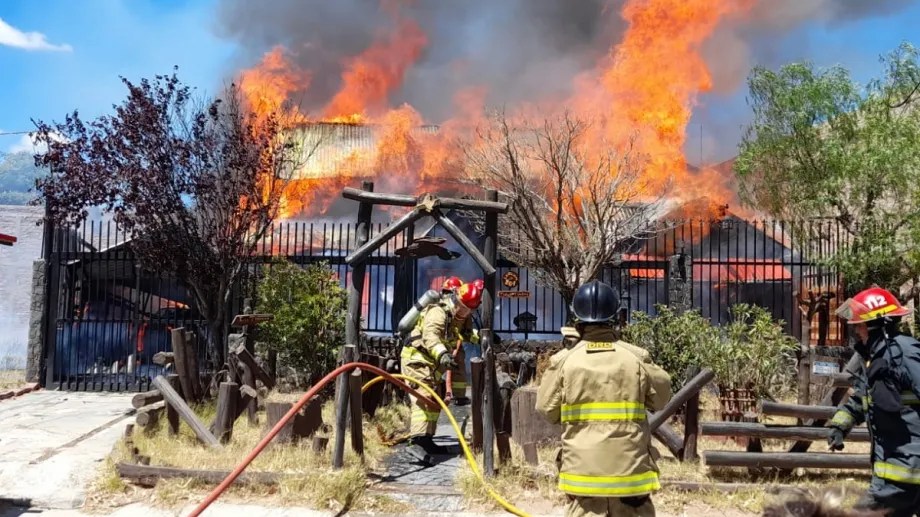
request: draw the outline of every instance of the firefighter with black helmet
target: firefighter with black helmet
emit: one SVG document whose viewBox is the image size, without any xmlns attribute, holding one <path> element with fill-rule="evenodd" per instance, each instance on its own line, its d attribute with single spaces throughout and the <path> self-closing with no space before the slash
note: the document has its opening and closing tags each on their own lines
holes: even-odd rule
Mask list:
<svg viewBox="0 0 920 517">
<path fill-rule="evenodd" d="M 671 397 L 670 375 L 650 360 L 647 352 L 619 339 L 612 323 L 619 309 L 619 296 L 611 286 L 595 280 L 582 285 L 575 294 L 571 309 L 577 319 L 575 327 L 579 340 L 575 346 L 554 354 L 539 386 L 536 409 L 552 423 L 562 423 L 563 441 L 559 459 L 559 487 L 570 498 L 565 516 L 655 516 L 655 511 L 650 494 L 660 488 L 657 465 L 652 455 L 651 434 L 646 415 L 646 410 L 660 410 Z"/>
<path fill-rule="evenodd" d="M 401 352 L 401 372 L 421 381 L 433 389 L 437 389 L 447 371 L 458 368 L 453 352 L 460 342 L 457 337 L 471 327 L 472 312 L 478 308 L 481 302 L 482 290 L 473 284 L 463 284 L 455 290 L 445 293 L 440 302 L 428 306 L 423 309 Z M 410 419 L 410 451 L 422 461 L 429 461 L 433 455 L 448 454 L 447 449 L 434 443 L 433 439 L 441 408 L 426 406 L 414 397 L 410 396 L 413 407 Z"/>
<path fill-rule="evenodd" d="M 911 313 L 888 291 L 874 286 L 858 293 L 843 303 L 836 313 L 850 324 L 856 339 L 855 349 L 867 366 L 857 377 L 854 394 L 838 408 L 829 425 L 828 442 L 831 450 L 843 450 L 845 437 L 854 426 L 866 422 L 871 436 L 872 446 L 871 455 L 873 474 L 868 491 L 858 504 L 860 509 L 887 510 L 890 517 L 906 517 L 920 514 L 920 397 L 920 342 L 898 330 L 901 318 Z"/>
</svg>

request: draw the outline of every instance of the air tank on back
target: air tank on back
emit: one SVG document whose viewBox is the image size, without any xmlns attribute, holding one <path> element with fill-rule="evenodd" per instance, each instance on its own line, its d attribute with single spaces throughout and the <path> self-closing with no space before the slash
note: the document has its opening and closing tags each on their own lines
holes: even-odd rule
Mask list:
<svg viewBox="0 0 920 517">
<path fill-rule="evenodd" d="M 435 290 L 428 290 L 421 296 L 399 322 L 398 327 L 398 334 L 401 338 L 407 336 L 413 329 L 417 322 L 422 310 L 434 303 L 440 301 L 441 296 L 439 292 Z"/>
</svg>

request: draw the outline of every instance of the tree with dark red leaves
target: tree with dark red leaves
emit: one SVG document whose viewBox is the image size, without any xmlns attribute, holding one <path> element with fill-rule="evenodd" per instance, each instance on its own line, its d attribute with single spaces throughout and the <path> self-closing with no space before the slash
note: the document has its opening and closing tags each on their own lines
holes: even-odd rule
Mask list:
<svg viewBox="0 0 920 517">
<path fill-rule="evenodd" d="M 228 86 L 217 99 L 203 100 L 193 96 L 193 90 L 179 81 L 175 69 L 171 76 L 161 75 L 135 83 L 121 78 L 128 91 L 127 98 L 110 114 L 85 122 L 75 110 L 61 123 L 36 122 L 35 143 L 46 151 L 35 155 L 36 166 L 47 168 L 51 173 L 35 183 L 53 221 L 70 225 L 84 221 L 90 207 L 100 207 L 112 215 L 117 224 L 132 236 L 131 245 L 144 268 L 173 274 L 188 287 L 209 327 L 208 345 L 216 367 L 224 363 L 223 333 L 231 290 L 260 241 L 278 215 L 285 187 L 300 165 L 310 156 L 316 145 L 308 149 L 292 139 L 297 132 L 286 131 L 289 122 L 283 112 L 266 113 L 250 111 L 236 85 Z"/>
</svg>

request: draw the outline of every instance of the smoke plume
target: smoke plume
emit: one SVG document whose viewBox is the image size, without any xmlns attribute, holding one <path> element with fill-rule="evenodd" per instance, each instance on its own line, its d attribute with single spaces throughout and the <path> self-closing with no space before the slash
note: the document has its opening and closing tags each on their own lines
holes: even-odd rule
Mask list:
<svg viewBox="0 0 920 517">
<path fill-rule="evenodd" d="M 577 77 L 597 67 L 622 42 L 627 26 L 621 15 L 626 0 L 480 0 L 452 1 L 428 0 L 277 0 L 270 2 L 221 0 L 217 20 L 218 34 L 241 45 L 236 65 L 240 69 L 251 67 L 273 48 L 284 47 L 287 59 L 310 76 L 287 95 L 310 116 L 329 116 L 351 110 L 341 107 L 359 102 L 370 108 L 385 103 L 394 108 L 406 101 L 421 114 L 425 122 L 439 124 L 458 115 L 458 101 L 466 98 L 469 105 L 512 106 L 523 101 L 565 101 L 571 98 Z M 682 150 L 693 160 L 714 163 L 734 156 L 743 126 L 750 120 L 750 108 L 743 103 L 745 80 L 754 64 L 774 68 L 791 61 L 812 59 L 823 65 L 829 49 L 808 47 L 806 26 L 838 27 L 863 19 L 895 15 L 910 4 L 909 0 L 730 0 L 746 7 L 721 18 L 715 30 L 704 39 L 700 52 L 711 76 L 711 90 L 692 106 L 694 125 Z M 349 85 L 347 65 L 362 54 L 378 68 L 368 71 L 353 63 Z M 706 8 L 688 1 L 688 10 Z M 360 74 L 373 72 L 375 80 L 367 80 Z M 677 18 L 673 13 L 659 13 L 661 17 Z"/>
</svg>

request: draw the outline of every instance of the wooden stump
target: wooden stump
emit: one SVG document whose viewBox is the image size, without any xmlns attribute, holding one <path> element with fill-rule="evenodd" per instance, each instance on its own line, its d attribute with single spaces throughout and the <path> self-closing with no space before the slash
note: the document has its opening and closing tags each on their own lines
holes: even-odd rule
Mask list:
<svg viewBox="0 0 920 517">
<path fill-rule="evenodd" d="M 280 443 L 297 443 L 300 439 L 312 437 L 322 425 L 321 405 L 318 398 L 314 398 L 302 408 L 300 412 L 291 419 L 287 423 L 276 436 L 274 441 Z M 270 430 L 290 411 L 294 404 L 290 402 L 268 400 L 266 404 L 267 426 Z"/>
<path fill-rule="evenodd" d="M 324 453 L 328 444 L 329 439 L 328 437 L 314 436 L 312 443 L 312 449 L 314 453 L 319 454 Z"/>
<path fill-rule="evenodd" d="M 512 439 L 519 445 L 533 444 L 537 445 L 554 442 L 561 439 L 562 425 L 549 423 L 541 414 L 536 411 L 537 388 L 528 386 L 515 390 L 511 400 L 512 428 Z"/>
<path fill-rule="evenodd" d="M 532 443 L 527 443 L 522 446 L 525 461 L 530 465 L 535 466 L 539 464 L 538 451 L 536 444 Z"/>
<path fill-rule="evenodd" d="M 197 368 L 197 360 L 193 337 L 194 333 L 186 332 L 184 328 L 179 328 L 171 330 L 171 342 L 173 349 L 174 361 L 176 370 L 182 390 L 184 400 L 191 403 L 200 401 L 202 390 Z"/>
<path fill-rule="evenodd" d="M 161 402 L 158 403 L 144 407 L 138 411 L 135 420 L 138 427 L 145 428 L 145 432 L 151 432 L 156 426 L 159 420 L 160 415 L 165 411 L 165 404 Z"/>
<path fill-rule="evenodd" d="M 222 382 L 219 387 L 219 392 L 217 402 L 217 414 L 214 422 L 211 427 L 211 430 L 221 443 L 228 443 L 232 437 L 233 429 L 237 414 L 236 407 L 240 399 L 239 392 L 239 385 L 231 382 Z"/>
</svg>

